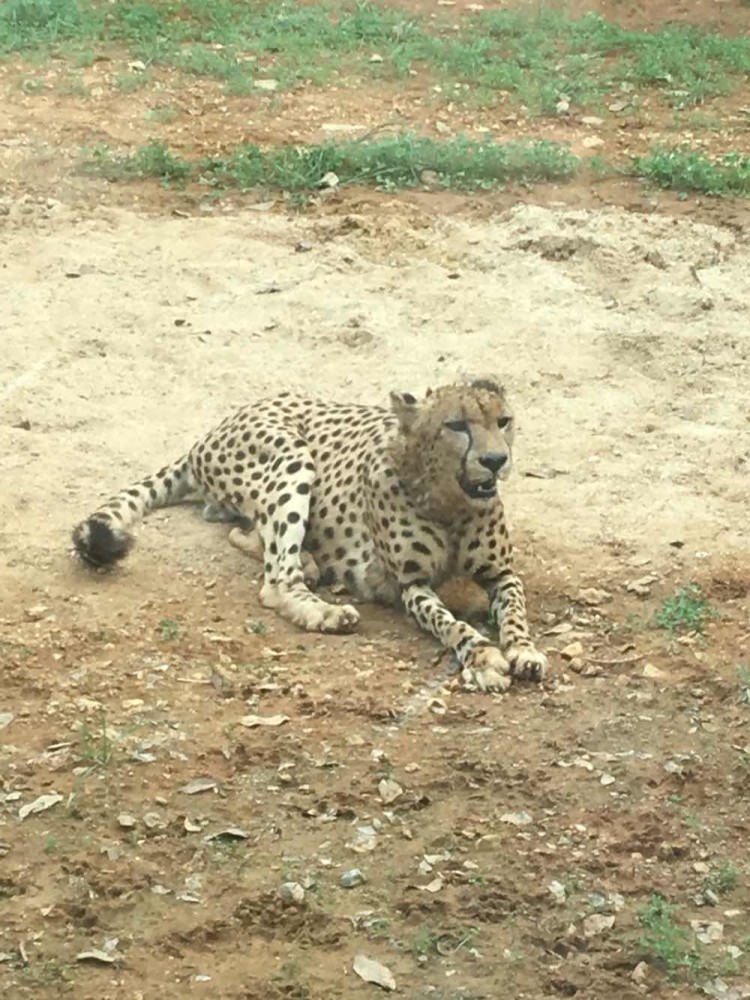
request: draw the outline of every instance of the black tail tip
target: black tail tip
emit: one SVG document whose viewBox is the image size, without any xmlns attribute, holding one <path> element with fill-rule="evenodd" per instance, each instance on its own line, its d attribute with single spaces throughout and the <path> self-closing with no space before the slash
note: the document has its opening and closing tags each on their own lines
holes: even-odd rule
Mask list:
<svg viewBox="0 0 750 1000">
<path fill-rule="evenodd" d="M 127 532 L 107 521 L 96 518 L 89 518 L 74 529 L 72 536 L 75 553 L 83 562 L 92 567 L 98 568 L 111 566 L 125 557 L 133 545 L 133 539 Z"/>
</svg>

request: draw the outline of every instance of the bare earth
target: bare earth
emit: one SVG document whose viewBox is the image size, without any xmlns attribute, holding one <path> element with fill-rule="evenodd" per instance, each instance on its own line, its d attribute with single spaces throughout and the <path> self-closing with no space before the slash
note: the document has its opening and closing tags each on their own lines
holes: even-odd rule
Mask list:
<svg viewBox="0 0 750 1000">
<path fill-rule="evenodd" d="M 671 987 L 657 967 L 631 978 L 642 956 L 636 912 L 656 890 L 683 908 L 681 918 L 722 922 L 723 939 L 705 948 L 707 983 L 749 933 L 747 755 L 750 714 L 738 697 L 737 667 L 747 658 L 750 357 L 745 329 L 750 289 L 750 246 L 743 232 L 659 216 L 523 205 L 483 221 L 435 216 L 412 204 L 385 199 L 346 214 L 291 218 L 258 209 L 223 218 L 155 218 L 108 206 L 83 213 L 64 204 L 12 203 L 2 222 L 4 316 L 2 402 L 1 712 L 14 713 L 0 748 L 3 859 L 0 983 L 7 997 L 351 999 L 376 995 L 351 969 L 360 952 L 390 967 L 400 995 L 422 998 L 694 996 L 698 985 Z M 534 628 L 554 667 L 544 690 L 520 685 L 503 698 L 468 694 L 456 688 L 435 645 L 395 614 L 366 607 L 358 636 L 322 638 L 299 633 L 258 606 L 256 566 L 226 544 L 224 527 L 205 524 L 190 506 L 152 515 L 127 566 L 108 577 L 88 575 L 67 556 L 70 527 L 108 493 L 158 468 L 234 407 L 288 387 L 346 400 L 381 402 L 391 387 L 415 392 L 462 372 L 500 373 L 520 415 L 516 471 L 506 495 Z M 664 597 L 689 580 L 699 582 L 721 616 L 708 626 L 706 642 L 675 642 L 644 625 Z M 709 911 L 695 903 L 709 874 L 728 861 L 740 869 L 739 885 Z M 49 810 L 18 821 L 19 808 L 50 792 L 64 797 Z M 75 960 L 117 938 L 114 964 Z M 583 672 L 573 672 L 557 650 L 581 640 Z M 290 717 L 279 727 L 243 728 L 246 715 Z M 305 887 L 304 901 L 285 903 L 278 893 L 285 881 Z M 193 795 L 180 790 L 193 779 L 209 777 L 216 787 Z M 615 922 L 593 934 L 583 919 L 602 912 Z M 387 777 L 403 790 L 387 805 L 377 787 Z M 357 867 L 365 884 L 342 889 L 341 873 Z M 241 827 L 243 839 L 205 839 L 229 827 Z M 646 575 L 645 598 L 625 588 Z"/>
</svg>

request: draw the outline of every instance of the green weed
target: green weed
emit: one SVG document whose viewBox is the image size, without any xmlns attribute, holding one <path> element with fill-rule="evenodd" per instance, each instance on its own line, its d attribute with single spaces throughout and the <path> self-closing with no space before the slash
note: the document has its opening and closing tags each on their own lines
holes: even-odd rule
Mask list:
<svg viewBox="0 0 750 1000">
<path fill-rule="evenodd" d="M 711 890 L 720 895 L 725 895 L 733 891 L 738 887 L 740 878 L 740 871 L 732 862 L 726 861 L 721 864 L 718 868 L 707 876 L 704 882 L 704 887 Z"/>
<path fill-rule="evenodd" d="M 79 733 L 81 758 L 88 763 L 90 771 L 99 768 L 106 768 L 111 762 L 114 752 L 114 744 L 109 734 L 106 715 L 102 708 L 98 716 L 97 725 L 93 728 L 85 718 L 82 722 Z"/>
<path fill-rule="evenodd" d="M 162 618 L 159 623 L 159 630 L 160 638 L 165 641 L 175 641 L 180 636 L 180 624 L 170 618 Z"/>
<path fill-rule="evenodd" d="M 658 187 L 685 192 L 696 192 L 712 196 L 731 195 L 746 195 L 750 193 L 750 157 L 734 151 L 714 158 L 685 148 L 657 149 L 647 156 L 634 159 L 634 169 L 637 174 Z"/>
<path fill-rule="evenodd" d="M 746 705 L 750 706 L 750 669 L 741 664 L 738 668 L 738 676 L 739 698 L 740 703 Z"/>
<path fill-rule="evenodd" d="M 326 174 L 335 174 L 340 185 L 376 185 L 387 190 L 424 185 L 457 190 L 497 189 L 512 181 L 524 183 L 566 179 L 576 172 L 581 161 L 565 146 L 543 140 L 500 144 L 475 141 L 460 137 L 442 143 L 408 133 L 371 142 L 324 143 L 320 145 L 286 146 L 265 150 L 253 145 L 243 146 L 229 156 L 194 162 L 181 159 L 155 140 L 129 154 L 118 153 L 103 145 L 87 152 L 84 166 L 114 180 L 154 176 L 166 183 L 174 182 L 182 184 L 191 179 L 221 188 L 233 187 L 246 191 L 258 188 L 280 189 L 294 193 L 319 190 Z"/>
<path fill-rule="evenodd" d="M 715 616 L 715 612 L 703 596 L 700 587 L 695 584 L 687 584 L 676 592 L 674 597 L 665 599 L 660 610 L 653 616 L 653 625 L 665 630 L 672 636 L 689 633 L 703 635 L 706 623 Z"/>
<path fill-rule="evenodd" d="M 671 981 L 683 976 L 693 979 L 703 966 L 701 956 L 697 948 L 691 944 L 691 936 L 688 930 L 675 922 L 676 907 L 669 904 L 665 898 L 655 892 L 651 897 L 648 904 L 638 911 L 638 920 L 643 932 L 637 942 L 646 960 L 663 970 Z"/>
<path fill-rule="evenodd" d="M 87 51 L 117 44 L 149 65 L 161 64 L 223 81 L 233 93 L 251 87 L 256 64 L 283 87 L 353 78 L 401 79 L 414 69 L 427 70 L 449 99 L 463 96 L 491 104 L 509 93 L 532 113 L 553 113 L 561 99 L 580 104 L 601 103 L 613 92 L 637 87 L 658 88 L 675 107 L 691 107 L 740 85 L 750 69 L 750 38 L 729 38 L 691 26 L 665 25 L 650 31 L 630 31 L 592 12 L 578 19 L 547 5 L 488 11 L 462 21 L 457 31 L 448 17 L 424 18 L 368 0 L 306 4 L 277 0 L 267 3 L 237 3 L 232 0 L 172 0 L 109 0 L 8 0 L 0 6 L 0 54 L 72 47 Z"/>
<path fill-rule="evenodd" d="M 182 186 L 191 176 L 193 172 L 192 165 L 169 151 L 163 143 L 153 139 L 145 145 L 138 148 L 134 153 L 124 154 L 114 152 L 104 143 L 85 152 L 84 169 L 101 174 L 111 180 L 138 179 L 153 177 L 160 179 L 165 186 L 173 185 Z"/>
<path fill-rule="evenodd" d="M 59 849 L 59 842 L 58 838 L 50 834 L 46 836 L 43 849 L 46 854 L 55 854 Z"/>
</svg>

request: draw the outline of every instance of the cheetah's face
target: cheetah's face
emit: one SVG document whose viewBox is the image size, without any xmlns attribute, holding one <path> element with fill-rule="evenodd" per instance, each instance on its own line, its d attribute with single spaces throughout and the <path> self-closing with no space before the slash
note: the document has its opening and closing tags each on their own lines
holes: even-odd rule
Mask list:
<svg viewBox="0 0 750 1000">
<path fill-rule="evenodd" d="M 502 390 L 493 379 L 480 379 L 466 385 L 448 386 L 429 393 L 421 403 L 409 395 L 391 396 L 394 409 L 399 416 L 402 428 L 412 441 L 412 454 L 420 456 L 423 473 L 432 481 L 433 493 L 437 488 L 448 501 L 452 492 L 456 501 L 462 498 L 473 506 L 485 504 L 497 496 L 498 482 L 508 477 L 512 463 L 513 417 Z"/>
</svg>

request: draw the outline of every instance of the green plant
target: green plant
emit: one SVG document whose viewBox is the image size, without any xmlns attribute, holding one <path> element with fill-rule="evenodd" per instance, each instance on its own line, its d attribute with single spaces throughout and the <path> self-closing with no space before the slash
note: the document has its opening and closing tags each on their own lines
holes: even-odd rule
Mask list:
<svg viewBox="0 0 750 1000">
<path fill-rule="evenodd" d="M 688 930 L 675 922 L 676 907 L 669 904 L 665 898 L 657 893 L 653 893 L 647 905 L 638 910 L 638 920 L 643 932 L 638 940 L 638 946 L 642 951 L 645 959 L 663 970 L 669 979 L 673 980 L 684 974 L 693 979 L 702 968 L 702 959 L 697 947 L 691 943 L 691 936 Z"/>
<path fill-rule="evenodd" d="M 253 634 L 261 635 L 267 633 L 267 626 L 261 621 L 250 621 L 250 619 L 247 623 L 247 630 Z"/>
<path fill-rule="evenodd" d="M 180 624 L 173 620 L 168 618 L 162 618 L 159 623 L 159 631 L 161 639 L 165 641 L 174 641 L 180 636 Z"/>
<path fill-rule="evenodd" d="M 730 195 L 745 195 L 750 193 L 750 156 L 736 152 L 731 152 L 715 158 L 683 147 L 666 149 L 657 149 L 645 157 L 634 158 L 634 169 L 637 174 L 658 187 L 687 192 L 697 192 L 713 196 Z"/>
<path fill-rule="evenodd" d="M 51 834 L 50 834 L 45 837 L 44 846 L 44 852 L 47 854 L 55 854 L 59 849 L 59 842 L 58 838 Z"/>
<path fill-rule="evenodd" d="M 152 177 L 159 178 L 166 187 L 172 182 L 181 187 L 191 177 L 193 170 L 191 164 L 171 153 L 162 142 L 151 138 L 148 143 L 130 154 L 119 154 L 112 151 L 105 143 L 86 151 L 83 165 L 86 170 L 97 172 L 112 180 Z"/>
<path fill-rule="evenodd" d="M 714 871 L 707 875 L 704 881 L 704 887 L 713 891 L 718 894 L 727 894 L 736 889 L 739 883 L 740 875 L 739 869 L 731 862 L 725 861 Z"/>
<path fill-rule="evenodd" d="M 741 704 L 750 705 L 750 670 L 742 663 L 738 668 L 738 674 L 739 700 Z"/>
<path fill-rule="evenodd" d="M 96 726 L 92 727 L 86 718 L 82 721 L 79 732 L 80 744 L 80 754 L 83 760 L 89 764 L 89 770 L 107 767 L 111 762 L 114 751 L 114 744 L 109 734 L 105 709 L 100 709 Z"/>
<path fill-rule="evenodd" d="M 673 597 L 664 599 L 660 610 L 654 615 L 653 620 L 654 625 L 665 630 L 672 636 L 682 633 L 693 633 L 702 636 L 707 621 L 716 616 L 715 612 L 704 597 L 700 588 L 697 584 L 688 584 L 678 590 Z"/>
</svg>

